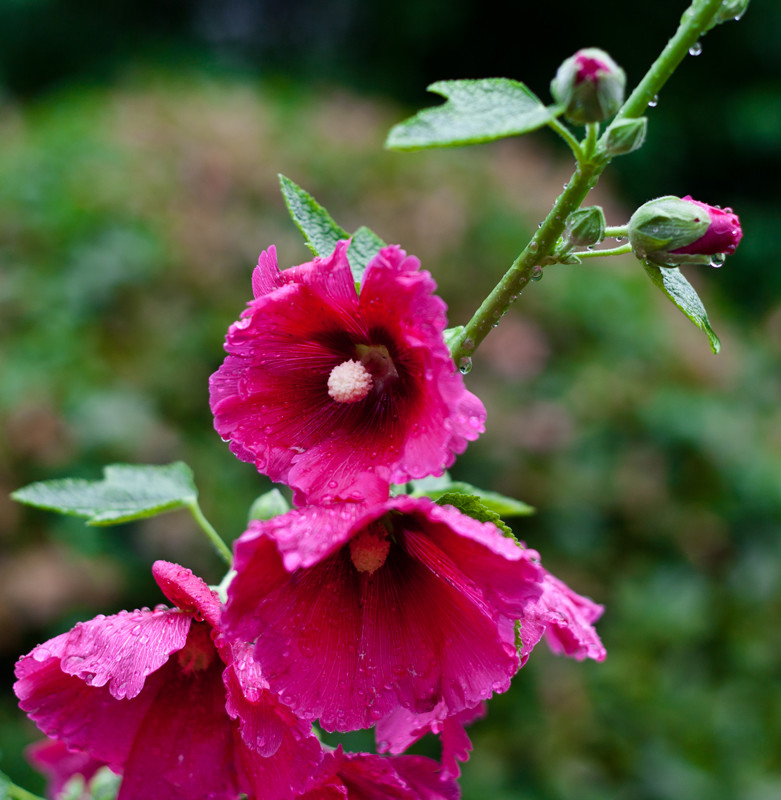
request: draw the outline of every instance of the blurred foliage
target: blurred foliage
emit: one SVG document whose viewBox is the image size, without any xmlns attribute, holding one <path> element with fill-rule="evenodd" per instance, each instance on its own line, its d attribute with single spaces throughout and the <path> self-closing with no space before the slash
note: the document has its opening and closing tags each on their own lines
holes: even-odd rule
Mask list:
<svg viewBox="0 0 781 800">
<path fill-rule="evenodd" d="M 206 380 L 221 362 L 224 331 L 250 297 L 250 274 L 260 249 L 276 242 L 283 266 L 310 258 L 278 195 L 278 171 L 313 193 L 348 231 L 363 224 L 422 258 L 450 307 L 451 324 L 461 324 L 520 248 L 569 175 L 570 165 L 546 134 L 465 150 L 404 155 L 381 151 L 385 133 L 407 110 L 338 90 L 314 90 L 245 78 L 126 69 L 115 88 L 65 88 L 24 105 L 8 103 L 0 114 L 0 593 L 2 685 L 10 688 L 13 658 L 82 618 L 162 601 L 148 569 L 156 557 L 180 561 L 214 583 L 221 566 L 185 512 L 105 531 L 14 505 L 7 494 L 29 481 L 67 476 L 98 478 L 103 463 L 186 461 L 193 467 L 204 512 L 229 540 L 242 532 L 251 500 L 271 487 L 250 465 L 238 463 L 211 428 Z M 488 718 L 472 728 L 475 752 L 463 775 L 465 798 L 665 800 L 669 798 L 770 800 L 781 795 L 781 640 L 777 622 L 781 609 L 781 411 L 778 406 L 781 317 L 778 271 L 767 267 L 775 223 L 770 208 L 739 204 L 728 190 L 741 176 L 714 176 L 713 189 L 740 212 L 747 237 L 722 271 L 689 270 L 725 348 L 714 358 L 704 338 L 654 288 L 632 258 L 549 268 L 542 283 L 531 286 L 481 348 L 467 382 L 489 408 L 488 432 L 455 464 L 454 477 L 521 498 L 539 509 L 538 516 L 512 522 L 518 536 L 541 551 L 545 566 L 608 609 L 599 627 L 610 656 L 602 665 L 554 658 L 540 646 L 507 694 L 491 701 Z M 686 171 L 666 149 L 664 119 L 653 118 L 649 137 L 648 162 L 618 169 L 590 201 L 604 205 L 609 224 L 624 222 L 632 211 L 616 201 L 615 185 L 656 168 L 675 184 L 659 191 L 700 193 L 681 181 Z M 20 782 L 30 780 L 19 751 L 37 735 L 5 691 L 0 701 L 0 746 L 4 769 Z M 736 136 L 763 112 L 767 88 L 747 90 L 741 116 L 722 126 Z M 764 280 L 747 301 L 731 288 L 753 269 Z M 762 128 L 767 159 L 778 156 L 769 128 Z"/>
</svg>

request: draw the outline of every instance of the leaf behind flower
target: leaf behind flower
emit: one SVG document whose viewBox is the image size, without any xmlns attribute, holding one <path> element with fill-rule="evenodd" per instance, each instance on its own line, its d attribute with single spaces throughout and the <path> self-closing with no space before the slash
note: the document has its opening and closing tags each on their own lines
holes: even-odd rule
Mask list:
<svg viewBox="0 0 781 800">
<path fill-rule="evenodd" d="M 115 464 L 104 467 L 104 479 L 94 481 L 76 478 L 60 479 L 33 483 L 12 493 L 12 498 L 22 503 L 55 512 L 86 518 L 88 525 L 112 525 L 150 517 L 164 512 L 192 506 L 198 499 L 191 469 L 182 461 L 163 466 Z"/>
</svg>

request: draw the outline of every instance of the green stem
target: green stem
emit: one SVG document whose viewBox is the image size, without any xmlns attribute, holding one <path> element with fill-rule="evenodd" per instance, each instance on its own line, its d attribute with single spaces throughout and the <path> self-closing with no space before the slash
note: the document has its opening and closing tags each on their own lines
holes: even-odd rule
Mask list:
<svg viewBox="0 0 781 800">
<path fill-rule="evenodd" d="M 553 118 L 548 124 L 569 146 L 578 162 L 582 162 L 584 158 L 584 154 L 580 143 L 568 128 L 557 119 Z"/>
<path fill-rule="evenodd" d="M 578 251 L 574 254 L 581 259 L 588 258 L 603 257 L 628 254 L 632 252 L 631 245 L 627 244 L 618 247 L 582 251 Z"/>
<path fill-rule="evenodd" d="M 541 269 L 540 264 L 548 263 L 552 252 L 564 229 L 568 216 L 580 206 L 611 159 L 605 152 L 606 130 L 598 142 L 593 156 L 588 161 L 579 161 L 574 174 L 539 229 L 451 345 L 452 358 L 459 367 L 466 369 L 469 358 L 528 283 L 535 268 Z M 641 116 L 646 108 L 688 53 L 689 48 L 699 40 L 720 8 L 723 0 L 695 0 L 683 16 L 675 34 L 619 111 L 614 121 Z"/>
<path fill-rule="evenodd" d="M 604 238 L 626 238 L 628 234 L 628 224 L 623 226 L 606 227 L 604 233 Z"/>
<path fill-rule="evenodd" d="M 599 130 L 599 123 L 589 123 L 586 127 L 586 137 L 584 147 L 584 151 L 588 159 L 592 158 L 595 152 Z"/>
<path fill-rule="evenodd" d="M 225 543 L 214 528 L 208 521 L 201 510 L 197 500 L 192 500 L 188 506 L 194 518 L 203 531 L 204 531 L 220 556 L 230 567 L 232 563 L 232 554 L 230 549 Z"/>
</svg>

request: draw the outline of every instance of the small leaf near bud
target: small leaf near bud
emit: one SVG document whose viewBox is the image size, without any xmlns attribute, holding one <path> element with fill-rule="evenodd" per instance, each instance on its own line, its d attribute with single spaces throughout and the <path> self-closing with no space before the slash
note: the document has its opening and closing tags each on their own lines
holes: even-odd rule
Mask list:
<svg viewBox="0 0 781 800">
<path fill-rule="evenodd" d="M 561 64 L 551 84 L 551 93 L 557 103 L 563 106 L 565 116 L 570 122 L 580 125 L 604 120 L 614 115 L 623 103 L 626 78 L 624 72 L 608 54 L 598 48 L 587 48 L 580 50 Z"/>
<path fill-rule="evenodd" d="M 626 154 L 634 151 L 641 147 L 645 140 L 648 122 L 646 117 L 618 120 L 607 129 L 606 146 L 607 153 L 612 156 Z"/>
<path fill-rule="evenodd" d="M 606 225 L 603 209 L 598 206 L 577 209 L 567 219 L 563 236 L 564 242 L 570 247 L 585 247 L 597 244 L 604 239 Z"/>
</svg>

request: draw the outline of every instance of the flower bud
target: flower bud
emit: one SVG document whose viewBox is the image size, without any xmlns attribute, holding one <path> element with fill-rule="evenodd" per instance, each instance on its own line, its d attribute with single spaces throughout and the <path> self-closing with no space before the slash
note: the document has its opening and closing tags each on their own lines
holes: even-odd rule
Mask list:
<svg viewBox="0 0 781 800">
<path fill-rule="evenodd" d="M 605 218 L 602 208 L 598 206 L 577 209 L 567 219 L 563 236 L 564 242 L 570 247 L 584 247 L 597 244 L 604 239 L 605 227 Z"/>
<path fill-rule="evenodd" d="M 596 48 L 584 48 L 563 62 L 559 68 L 551 84 L 551 92 L 556 102 L 564 106 L 566 119 L 575 124 L 582 124 L 601 121 L 615 114 L 623 103 L 626 78 L 624 72 L 606 52 Z"/>
<path fill-rule="evenodd" d="M 685 263 L 710 263 L 721 260 L 734 252 L 742 236 L 739 218 L 729 209 L 722 209 L 699 202 L 688 196 L 681 198 L 670 196 L 660 197 L 646 203 L 636 210 L 629 221 L 628 228 L 629 241 L 636 256 L 661 266 L 674 266 Z"/>
<path fill-rule="evenodd" d="M 607 129 L 606 150 L 611 156 L 627 154 L 641 147 L 645 140 L 647 128 L 647 117 L 618 120 Z"/>
<path fill-rule="evenodd" d="M 721 5 L 708 29 L 708 30 L 716 25 L 733 20 L 738 20 L 743 16 L 749 5 L 749 0 L 722 0 Z"/>
</svg>

